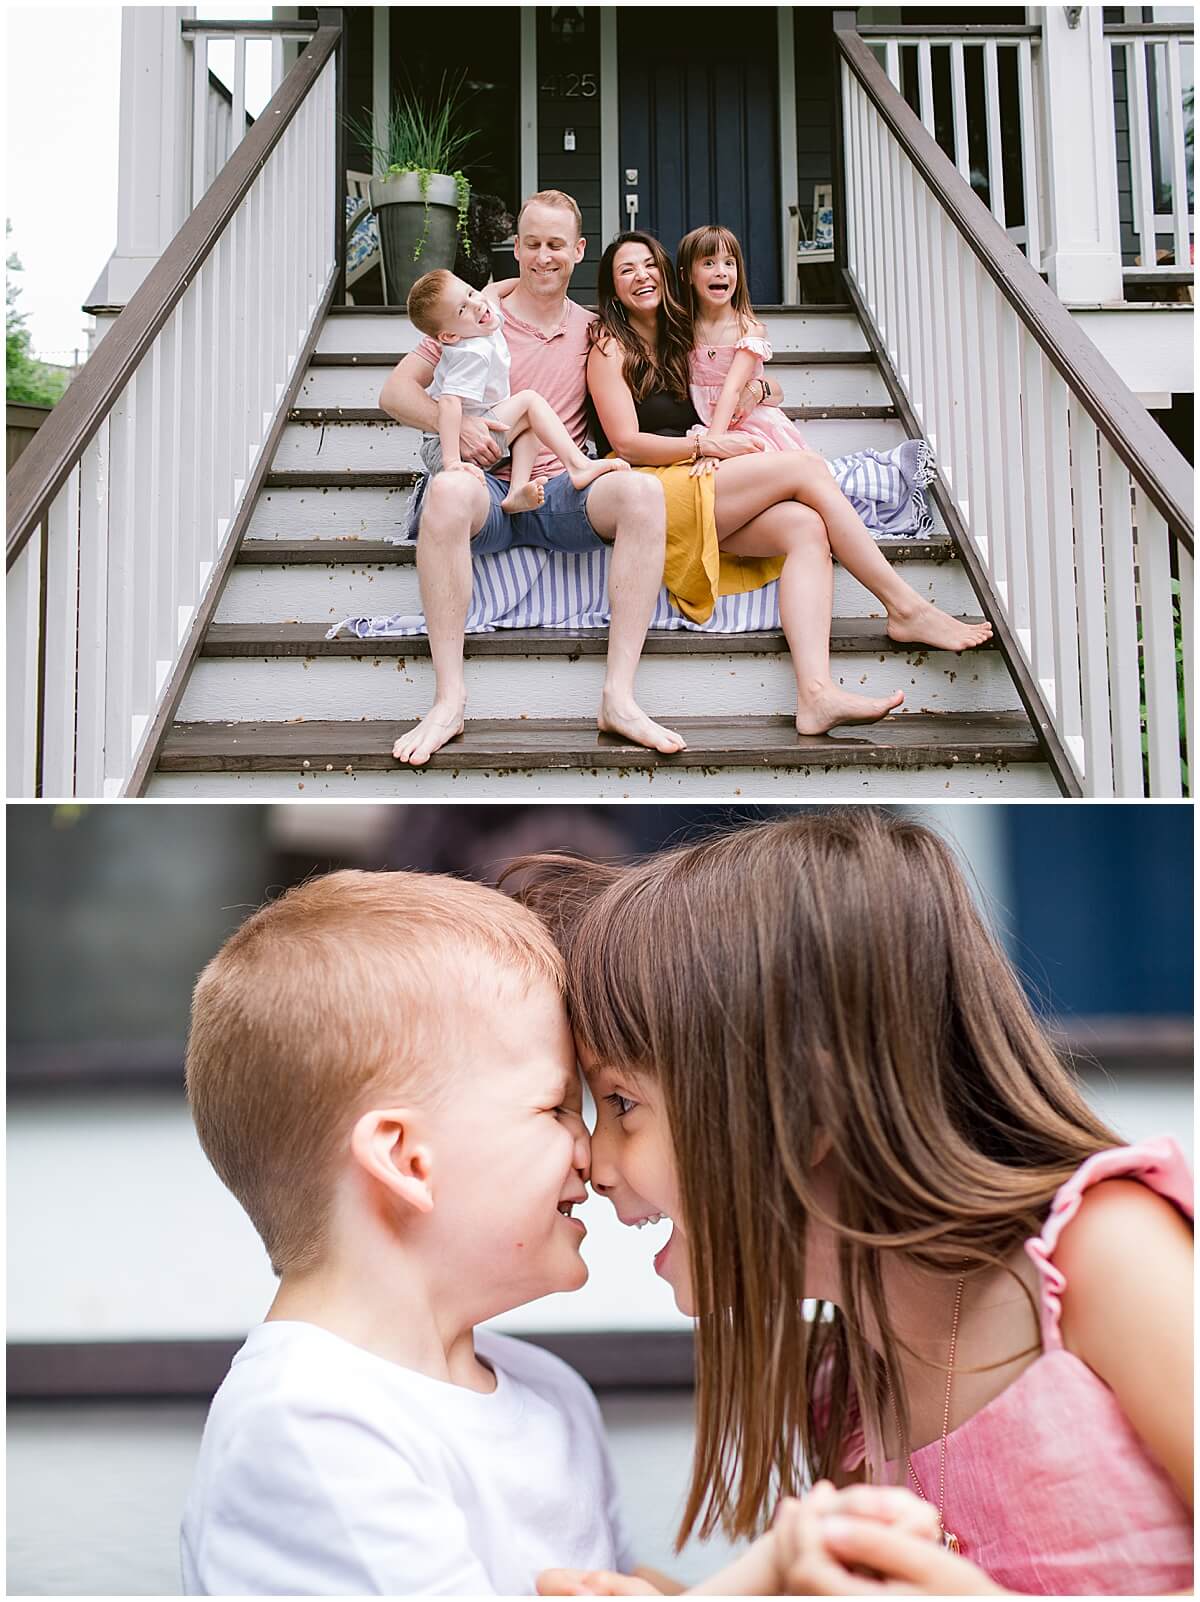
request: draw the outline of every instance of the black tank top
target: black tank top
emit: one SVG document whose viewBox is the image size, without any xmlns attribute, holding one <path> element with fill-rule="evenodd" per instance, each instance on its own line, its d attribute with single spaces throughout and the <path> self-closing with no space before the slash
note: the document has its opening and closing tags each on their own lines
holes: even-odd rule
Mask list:
<svg viewBox="0 0 1200 1602">
<path fill-rule="evenodd" d="M 653 391 L 635 405 L 639 431 L 666 437 L 682 437 L 700 421 L 690 398 L 681 399 L 667 390 Z M 609 454 L 612 449 L 604 435 L 598 418 L 593 411 L 597 448 L 601 456 Z"/>
</svg>

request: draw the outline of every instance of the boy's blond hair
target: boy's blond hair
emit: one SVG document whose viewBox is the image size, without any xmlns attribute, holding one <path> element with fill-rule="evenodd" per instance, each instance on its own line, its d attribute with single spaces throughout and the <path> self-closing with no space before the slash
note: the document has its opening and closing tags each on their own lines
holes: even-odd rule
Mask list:
<svg viewBox="0 0 1200 1602">
<path fill-rule="evenodd" d="M 447 269 L 436 269 L 423 275 L 413 284 L 407 299 L 407 312 L 411 322 L 422 333 L 434 337 L 445 330 L 445 320 L 437 315 L 454 279 L 455 275 Z"/>
<path fill-rule="evenodd" d="M 201 974 L 194 991 L 186 1068 L 187 1091 L 200 1142 L 217 1173 L 248 1213 L 279 1276 L 317 1267 L 326 1252 L 334 1185 L 357 1117 L 374 1106 L 402 1096 L 429 1105 L 449 1079 L 452 1043 L 463 1014 L 490 1000 L 497 1006 L 539 983 L 563 990 L 563 962 L 545 926 L 534 914 L 493 889 L 438 874 L 345 870 L 314 879 L 262 907 L 229 939 Z"/>
<path fill-rule="evenodd" d="M 573 215 L 577 239 L 582 238 L 583 234 L 581 210 L 573 197 L 563 191 L 555 189 L 548 189 L 531 194 L 522 202 L 517 220 L 517 234 L 520 232 L 521 219 L 525 210 L 531 205 L 537 204 L 548 207 L 567 210 Z"/>
</svg>

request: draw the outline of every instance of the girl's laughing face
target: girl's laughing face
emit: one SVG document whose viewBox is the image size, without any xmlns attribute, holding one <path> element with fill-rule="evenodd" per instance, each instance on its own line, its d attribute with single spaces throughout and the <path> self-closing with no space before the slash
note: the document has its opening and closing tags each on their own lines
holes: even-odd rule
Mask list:
<svg viewBox="0 0 1200 1602">
<path fill-rule="evenodd" d="M 664 1217 L 673 1223 L 671 1235 L 654 1258 L 655 1271 L 670 1285 L 680 1312 L 694 1317 L 696 1313 L 687 1240 L 682 1224 L 673 1147 L 658 1083 L 624 1069 L 600 1063 L 580 1045 L 579 1055 L 596 1107 L 596 1122 L 591 1143 L 591 1188 L 611 1201 L 622 1223 L 633 1228 Z"/>
<path fill-rule="evenodd" d="M 737 261 L 731 252 L 719 250 L 698 260 L 692 267 L 691 282 L 700 302 L 707 310 L 714 311 L 731 303 L 737 287 L 738 278 Z"/>
</svg>

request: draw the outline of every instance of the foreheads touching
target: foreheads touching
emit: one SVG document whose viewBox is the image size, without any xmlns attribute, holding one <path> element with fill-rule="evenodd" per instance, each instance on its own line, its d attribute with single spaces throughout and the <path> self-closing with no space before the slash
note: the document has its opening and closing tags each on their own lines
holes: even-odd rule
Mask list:
<svg viewBox="0 0 1200 1602">
<path fill-rule="evenodd" d="M 480 1050 L 503 1055 L 503 1026 L 512 1021 L 514 1035 L 530 999 L 542 997 L 549 1028 L 562 1028 L 563 961 L 543 925 L 531 913 L 492 889 L 441 875 L 346 871 L 312 880 L 260 908 L 230 939 L 202 973 L 195 989 L 187 1058 L 187 1089 L 200 1141 L 215 1169 L 251 1217 L 279 1274 L 302 1271 L 319 1263 L 327 1245 L 334 1191 L 357 1119 L 374 1106 L 435 1105 L 452 1091 Z M 512 1040 L 508 1055 L 533 1061 L 542 1078 L 564 1079 L 562 1047 Z"/>
</svg>

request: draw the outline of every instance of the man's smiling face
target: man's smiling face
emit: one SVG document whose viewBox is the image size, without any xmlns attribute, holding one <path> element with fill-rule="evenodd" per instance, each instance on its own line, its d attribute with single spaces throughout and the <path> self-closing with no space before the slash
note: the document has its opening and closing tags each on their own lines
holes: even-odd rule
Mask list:
<svg viewBox="0 0 1200 1602">
<path fill-rule="evenodd" d="M 563 207 L 530 202 L 522 211 L 514 252 L 519 268 L 522 285 L 530 294 L 547 299 L 565 297 L 574 267 L 583 257 L 587 242 L 578 235 L 573 212 Z"/>
</svg>

